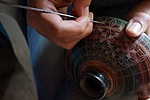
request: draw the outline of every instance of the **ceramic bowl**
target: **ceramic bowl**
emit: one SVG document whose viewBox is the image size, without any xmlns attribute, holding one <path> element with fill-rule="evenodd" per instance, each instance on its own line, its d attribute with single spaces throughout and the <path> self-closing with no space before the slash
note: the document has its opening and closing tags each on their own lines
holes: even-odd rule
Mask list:
<svg viewBox="0 0 150 100">
<path fill-rule="evenodd" d="M 133 100 L 145 100 L 140 98 L 147 98 L 144 88 L 148 86 L 150 82 L 150 39 L 144 32 L 140 37 L 136 38 L 132 38 L 127 35 L 124 30 L 127 22 L 121 19 L 110 17 L 99 17 L 95 19 L 101 22 L 101 24 L 94 24 L 93 33 L 87 37 L 83 39 L 71 50 L 67 51 L 65 61 L 66 68 L 68 75 L 73 83 L 84 95 L 89 97 L 89 98 L 109 100 L 128 100 L 126 99 Z"/>
</svg>

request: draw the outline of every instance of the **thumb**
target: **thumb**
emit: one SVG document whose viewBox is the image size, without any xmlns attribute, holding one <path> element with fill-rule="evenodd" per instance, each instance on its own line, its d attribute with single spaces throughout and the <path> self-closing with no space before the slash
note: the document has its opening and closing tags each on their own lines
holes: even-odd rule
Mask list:
<svg viewBox="0 0 150 100">
<path fill-rule="evenodd" d="M 141 35 L 142 33 L 146 32 L 150 24 L 150 16 L 144 13 L 136 13 L 133 15 L 129 17 L 133 19 L 130 19 L 128 25 L 127 23 L 126 32 L 127 34 L 132 37 L 137 37 Z"/>
<path fill-rule="evenodd" d="M 91 2 L 91 0 L 74 0 L 73 7 L 73 12 L 78 16 L 88 16 L 89 14 L 89 6 Z"/>
</svg>

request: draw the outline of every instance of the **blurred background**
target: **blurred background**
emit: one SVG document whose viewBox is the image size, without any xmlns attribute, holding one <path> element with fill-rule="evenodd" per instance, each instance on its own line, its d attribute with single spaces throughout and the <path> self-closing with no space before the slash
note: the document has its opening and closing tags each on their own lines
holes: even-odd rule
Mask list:
<svg viewBox="0 0 150 100">
<path fill-rule="evenodd" d="M 30 62 L 27 45 L 26 34 L 26 11 L 22 9 L 19 9 L 7 6 L 0 3 L 0 100 L 36 100 L 36 94 L 34 84 L 32 79 L 30 78 L 33 76 L 28 74 L 30 73 L 31 75 L 31 71 L 29 68 L 31 67 Z M 5 1 L 17 4 L 26 5 L 27 0 L 2 0 Z M 28 66 L 26 67 L 22 67 L 22 65 L 24 66 Z"/>
</svg>

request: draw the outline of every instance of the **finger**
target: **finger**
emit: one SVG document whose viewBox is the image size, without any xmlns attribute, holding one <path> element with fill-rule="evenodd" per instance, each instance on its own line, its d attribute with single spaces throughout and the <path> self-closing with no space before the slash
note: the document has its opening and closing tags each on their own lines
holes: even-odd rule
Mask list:
<svg viewBox="0 0 150 100">
<path fill-rule="evenodd" d="M 43 19 L 48 26 L 45 26 L 45 28 L 49 28 L 54 30 L 55 31 L 54 33 L 56 34 L 53 34 L 60 38 L 65 38 L 66 36 L 66 38 L 79 36 L 79 35 L 83 34 L 87 26 L 90 21 L 90 18 L 88 17 L 80 17 L 75 20 L 61 20 L 63 19 L 59 16 L 50 14 L 51 15 L 45 14 L 43 13 L 42 15 Z"/>
<path fill-rule="evenodd" d="M 56 7 L 57 8 L 63 7 L 67 6 L 73 2 L 75 0 L 47 0 L 53 3 Z"/>
<path fill-rule="evenodd" d="M 133 37 L 137 37 L 144 32 L 146 32 L 150 24 L 150 16 L 144 13 L 136 13 L 130 16 L 134 16 L 133 17 L 129 22 L 127 25 L 126 29 L 126 33 L 130 36 Z"/>
<path fill-rule="evenodd" d="M 89 10 L 89 6 L 92 0 L 75 0 L 73 4 L 73 8 L 75 13 L 79 16 L 87 15 L 88 17 Z"/>
<path fill-rule="evenodd" d="M 87 27 L 85 31 L 82 35 L 75 38 L 67 38 L 70 40 L 64 40 L 67 42 L 64 42 L 64 41 L 59 44 L 60 46 L 68 50 L 72 49 L 79 41 L 90 34 L 91 34 L 91 33 L 93 29 L 92 25 L 93 27 L 93 23 L 91 22 L 90 22 Z"/>
<path fill-rule="evenodd" d="M 91 22 L 89 23 L 88 24 L 88 25 L 84 33 L 80 36 L 77 37 L 79 38 L 83 38 L 89 35 L 89 33 L 90 35 L 93 29 L 93 23 Z M 90 11 L 89 16 L 90 20 L 93 20 L 93 13 L 91 12 Z"/>
<path fill-rule="evenodd" d="M 93 24 L 94 23 L 90 22 L 85 30 L 83 34 L 80 35 L 75 37 L 76 36 L 68 38 L 64 38 L 64 41 L 68 42 L 72 42 L 77 40 L 81 40 L 81 39 L 86 37 L 87 36 L 92 33 L 93 28 Z M 89 14 L 90 20 L 93 20 L 93 13 L 90 12 Z"/>
<path fill-rule="evenodd" d="M 68 50 L 72 49 L 76 43 L 82 39 L 83 38 L 89 35 L 92 31 L 93 27 L 93 23 L 91 22 L 90 22 L 87 27 L 84 33 L 82 34 L 80 35 L 82 36 L 71 37 L 69 38 L 65 37 L 67 38 L 63 38 L 61 39 L 56 37 L 52 39 L 53 42 L 62 47 Z M 90 13 L 89 17 L 90 17 L 92 21 L 93 18 L 93 13 Z"/>
<path fill-rule="evenodd" d="M 68 40 L 73 40 L 71 41 L 76 40 L 78 40 L 83 38 L 87 36 L 92 32 L 93 28 L 93 23 L 92 22 L 88 22 L 87 26 L 85 26 L 85 29 L 83 33 L 81 30 L 81 34 L 77 34 L 76 36 L 73 36 L 69 38 L 66 39 Z M 93 20 L 93 13 L 91 12 L 89 13 L 89 17 L 90 19 L 88 20 Z M 85 24 L 84 23 L 84 25 L 85 25 Z"/>
<path fill-rule="evenodd" d="M 69 38 L 65 38 L 61 41 L 63 42 L 58 43 L 58 45 L 68 50 L 72 49 L 80 40 L 84 38 L 90 34 L 91 34 L 91 33 L 93 29 L 92 25 L 93 27 L 93 23 L 91 22 L 90 22 L 87 27 L 84 33 L 80 36 Z M 64 39 L 65 39 L 65 40 L 64 41 Z"/>
<path fill-rule="evenodd" d="M 86 30 L 89 23 L 90 23 L 90 19 L 91 18 L 87 17 L 83 16 L 85 17 L 81 17 L 77 19 L 74 21 L 64 21 L 60 24 L 63 24 L 60 26 L 64 26 L 62 27 L 64 32 L 63 33 L 63 37 L 74 37 L 82 35 Z M 69 33 L 71 34 L 68 34 Z"/>
<path fill-rule="evenodd" d="M 42 19 L 41 18 L 41 12 L 34 11 L 30 10 L 27 10 L 27 23 L 32 26 L 35 27 L 39 24 L 43 23 Z M 44 9 L 48 9 L 53 11 L 57 11 L 57 10 L 52 2 L 46 1 L 42 2 L 41 0 L 29 0 L 28 5 L 29 6 L 36 7 Z"/>
</svg>

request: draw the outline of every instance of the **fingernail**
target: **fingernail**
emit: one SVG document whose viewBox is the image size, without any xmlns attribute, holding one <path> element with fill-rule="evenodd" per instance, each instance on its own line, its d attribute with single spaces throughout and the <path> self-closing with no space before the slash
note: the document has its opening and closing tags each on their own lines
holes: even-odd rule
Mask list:
<svg viewBox="0 0 150 100">
<path fill-rule="evenodd" d="M 134 23 L 131 23 L 129 27 L 127 27 L 128 31 L 132 32 L 133 33 L 138 34 L 141 29 L 141 27 L 142 27 L 140 23 L 136 22 L 132 22 Z"/>
<path fill-rule="evenodd" d="M 91 12 L 89 13 L 90 21 L 93 21 L 93 13 Z"/>
</svg>

